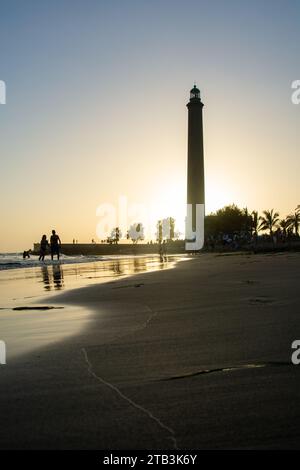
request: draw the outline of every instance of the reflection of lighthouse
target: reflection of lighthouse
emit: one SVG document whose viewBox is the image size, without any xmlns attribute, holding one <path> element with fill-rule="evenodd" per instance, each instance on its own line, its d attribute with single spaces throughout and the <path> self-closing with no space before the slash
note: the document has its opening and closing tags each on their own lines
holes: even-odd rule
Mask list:
<svg viewBox="0 0 300 470">
<path fill-rule="evenodd" d="M 190 93 L 190 100 L 187 105 L 188 109 L 188 157 L 187 180 L 187 207 L 186 230 L 186 251 L 192 251 L 199 250 L 203 247 L 204 241 L 204 206 L 205 202 L 204 185 L 204 166 L 203 135 L 202 112 L 203 104 L 200 98 L 200 91 L 195 84 Z"/>
</svg>

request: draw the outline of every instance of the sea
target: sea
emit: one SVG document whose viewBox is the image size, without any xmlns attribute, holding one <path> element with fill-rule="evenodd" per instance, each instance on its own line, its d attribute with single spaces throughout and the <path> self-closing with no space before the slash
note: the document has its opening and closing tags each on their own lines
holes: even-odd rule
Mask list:
<svg viewBox="0 0 300 470">
<path fill-rule="evenodd" d="M 38 256 L 34 255 L 30 255 L 30 259 L 23 259 L 23 253 L 0 253 L 0 271 L 11 269 L 28 268 L 33 267 L 57 265 L 57 259 L 53 261 L 48 257 L 46 258 L 44 262 L 39 261 Z M 113 257 L 97 255 L 99 256 L 86 256 L 80 255 L 76 256 L 72 256 L 60 255 L 60 264 L 75 264 L 109 260 Z"/>
</svg>

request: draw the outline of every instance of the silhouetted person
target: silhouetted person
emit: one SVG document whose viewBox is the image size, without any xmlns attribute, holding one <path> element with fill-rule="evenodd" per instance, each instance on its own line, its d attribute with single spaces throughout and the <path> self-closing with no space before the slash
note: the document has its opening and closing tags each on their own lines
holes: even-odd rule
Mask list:
<svg viewBox="0 0 300 470">
<path fill-rule="evenodd" d="M 23 259 L 29 259 L 30 257 L 30 250 L 28 251 L 24 251 L 23 254 Z"/>
<path fill-rule="evenodd" d="M 165 239 L 163 242 L 163 253 L 166 257 L 167 251 L 167 242 Z"/>
<path fill-rule="evenodd" d="M 59 236 L 57 235 L 55 230 L 52 230 L 52 234 L 50 238 L 51 259 L 52 261 L 55 255 L 57 255 L 58 261 L 60 257 L 60 249 L 61 241 Z"/>
<path fill-rule="evenodd" d="M 160 240 L 158 241 L 159 245 L 159 252 L 160 260 L 162 263 L 163 259 L 163 253 L 162 240 Z"/>
<path fill-rule="evenodd" d="M 49 245 L 46 235 L 43 235 L 40 244 L 40 252 L 39 261 L 44 261 L 48 245 Z"/>
</svg>

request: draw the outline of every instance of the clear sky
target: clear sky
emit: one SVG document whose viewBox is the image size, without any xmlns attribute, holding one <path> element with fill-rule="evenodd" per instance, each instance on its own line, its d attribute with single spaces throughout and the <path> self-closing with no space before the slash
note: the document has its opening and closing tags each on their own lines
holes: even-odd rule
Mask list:
<svg viewBox="0 0 300 470">
<path fill-rule="evenodd" d="M 291 103 L 291 82 L 300 78 L 300 2 L 296 0 L 227 0 L 96 0 L 1 0 L 0 5 L 0 79 L 6 82 L 8 103 L 0 106 L 0 142 L 1 164 L 0 213 L 1 218 L 0 251 L 10 251 L 28 248 L 55 227 L 65 242 L 75 238 L 83 242 L 96 238 L 96 208 L 103 203 L 117 204 L 120 195 L 126 196 L 129 204 L 141 204 L 155 212 L 153 216 L 174 215 L 182 228 L 180 205 L 186 201 L 187 100 L 195 80 L 200 89 L 204 105 L 205 172 L 206 176 L 206 213 L 233 202 L 250 210 L 277 209 L 282 217 L 292 211 L 300 201 L 299 187 L 300 107 Z"/>
</svg>

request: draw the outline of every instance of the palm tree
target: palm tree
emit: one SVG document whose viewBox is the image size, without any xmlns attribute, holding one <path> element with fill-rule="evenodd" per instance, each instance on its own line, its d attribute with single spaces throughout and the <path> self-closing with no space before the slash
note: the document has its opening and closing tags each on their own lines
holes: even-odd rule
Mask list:
<svg viewBox="0 0 300 470">
<path fill-rule="evenodd" d="M 290 224 L 287 218 L 285 219 L 280 220 L 279 225 L 282 230 L 284 238 L 286 238 L 287 232 L 287 230 L 290 225 Z"/>
<path fill-rule="evenodd" d="M 251 222 L 251 234 L 257 236 L 258 232 L 259 222 L 258 212 L 256 211 L 252 211 L 251 216 L 252 221 Z"/>
<path fill-rule="evenodd" d="M 295 213 L 288 216 L 287 218 L 288 226 L 295 230 L 296 237 L 297 236 L 299 235 L 300 219 L 300 210 L 297 208 L 295 211 Z"/>
<path fill-rule="evenodd" d="M 273 229 L 277 227 L 278 226 L 279 218 L 279 214 L 278 212 L 274 212 L 274 209 L 270 209 L 272 210 L 267 210 L 263 211 L 264 215 L 259 217 L 260 223 L 260 224 L 258 228 L 260 230 L 269 230 L 270 234 L 270 236 L 273 240 Z"/>
</svg>

